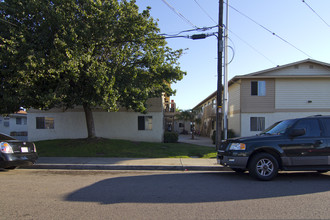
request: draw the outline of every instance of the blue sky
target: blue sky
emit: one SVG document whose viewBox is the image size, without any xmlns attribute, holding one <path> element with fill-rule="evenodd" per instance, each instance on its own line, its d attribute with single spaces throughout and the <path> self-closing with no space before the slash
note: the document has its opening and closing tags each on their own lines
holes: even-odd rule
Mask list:
<svg viewBox="0 0 330 220">
<path fill-rule="evenodd" d="M 231 62 L 228 67 L 228 79 L 238 75 L 242 75 L 310 58 L 330 64 L 330 0 L 324 0 L 277 0 L 228 0 L 229 6 L 229 46 L 234 49 L 229 49 L 228 57 Z M 180 109 L 191 109 L 217 89 L 217 38 L 213 36 L 202 40 L 194 40 L 183 38 L 167 39 L 168 46 L 174 49 L 187 49 L 179 61 L 181 69 L 187 73 L 184 79 L 171 86 L 177 91 L 176 95 L 171 97 Z M 174 35 L 182 31 L 195 29 L 195 26 L 202 28 L 217 25 L 219 0 L 165 0 L 186 19 L 180 17 L 161 0 L 136 0 L 137 5 L 142 10 L 149 6 L 151 7 L 151 15 L 154 19 L 158 19 L 158 25 L 162 33 Z M 217 28 L 203 32 L 191 32 L 179 34 L 184 36 L 195 34 L 216 32 Z"/>
</svg>

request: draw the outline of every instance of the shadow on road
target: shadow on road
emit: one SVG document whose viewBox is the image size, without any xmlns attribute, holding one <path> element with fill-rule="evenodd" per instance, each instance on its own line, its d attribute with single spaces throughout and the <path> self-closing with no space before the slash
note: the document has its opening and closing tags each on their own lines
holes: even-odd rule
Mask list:
<svg viewBox="0 0 330 220">
<path fill-rule="evenodd" d="M 268 198 L 275 197 L 291 196 L 330 191 L 330 176 L 313 173 L 285 173 L 279 174 L 275 180 L 267 182 L 257 181 L 252 179 L 246 174 L 237 174 L 233 172 L 223 172 L 221 173 L 193 173 L 171 174 L 152 175 L 123 177 L 107 179 L 76 191 L 68 195 L 65 199 L 68 201 L 91 202 L 96 202 L 104 204 L 127 203 L 192 203 L 229 201 Z"/>
</svg>

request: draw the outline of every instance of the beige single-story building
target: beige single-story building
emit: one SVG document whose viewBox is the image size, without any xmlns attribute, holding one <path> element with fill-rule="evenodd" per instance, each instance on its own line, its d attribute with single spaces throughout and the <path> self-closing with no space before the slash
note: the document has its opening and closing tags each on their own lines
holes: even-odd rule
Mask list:
<svg viewBox="0 0 330 220">
<path fill-rule="evenodd" d="M 162 142 L 164 134 L 164 100 L 163 96 L 158 98 L 152 98 L 148 100 L 148 114 L 143 114 L 121 108 L 118 112 L 109 112 L 99 109 L 93 109 L 93 115 L 94 119 L 96 136 L 99 137 L 113 139 L 122 139 L 135 141 L 158 142 Z M 31 109 L 28 110 L 28 116 L 27 124 L 29 133 L 28 137 L 29 141 L 34 141 L 56 139 L 70 139 L 87 138 L 87 126 L 84 111 L 82 106 L 78 106 L 73 109 L 69 109 L 65 111 L 57 108 L 46 111 Z"/>
</svg>

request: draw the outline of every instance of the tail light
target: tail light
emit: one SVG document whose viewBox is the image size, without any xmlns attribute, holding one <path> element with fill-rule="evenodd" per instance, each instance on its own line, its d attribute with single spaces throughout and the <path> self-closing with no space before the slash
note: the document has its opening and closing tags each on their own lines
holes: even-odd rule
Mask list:
<svg viewBox="0 0 330 220">
<path fill-rule="evenodd" d="M 1 142 L 0 145 L 0 149 L 2 153 L 13 153 L 13 150 L 9 143 L 5 142 Z"/>
</svg>

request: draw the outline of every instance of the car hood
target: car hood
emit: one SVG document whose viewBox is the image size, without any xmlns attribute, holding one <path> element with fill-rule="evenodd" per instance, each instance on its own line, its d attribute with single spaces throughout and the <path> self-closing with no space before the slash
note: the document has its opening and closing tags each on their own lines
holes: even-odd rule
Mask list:
<svg viewBox="0 0 330 220">
<path fill-rule="evenodd" d="M 278 137 L 283 135 L 256 135 L 254 135 L 256 136 L 241 137 L 229 139 L 227 141 L 231 143 L 234 142 L 239 142 L 237 143 L 243 142 L 243 143 L 247 142 L 251 142 L 268 141 L 273 139 L 277 139 L 280 138 Z"/>
</svg>

